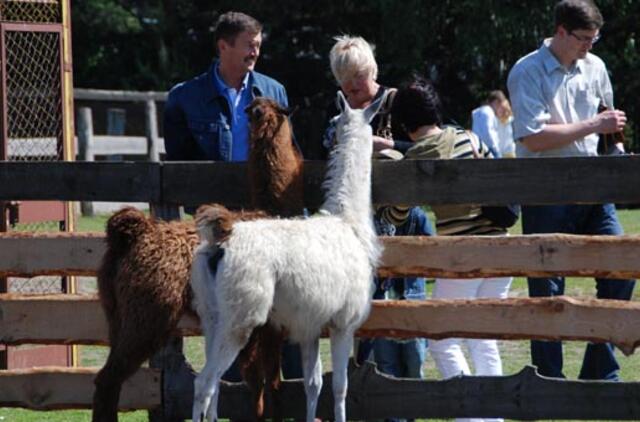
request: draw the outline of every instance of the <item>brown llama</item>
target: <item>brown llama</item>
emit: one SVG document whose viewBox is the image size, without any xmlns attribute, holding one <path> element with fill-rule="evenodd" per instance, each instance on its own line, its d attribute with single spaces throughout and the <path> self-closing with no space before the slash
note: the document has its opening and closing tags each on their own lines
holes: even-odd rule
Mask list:
<svg viewBox="0 0 640 422">
<path fill-rule="evenodd" d="M 107 221 L 106 236 L 107 249 L 98 273 L 98 288 L 101 302 L 108 322 L 110 350 L 106 363 L 96 376 L 92 422 L 116 422 L 119 397 L 123 382 L 166 343 L 183 313 L 191 310 L 191 291 L 188 284 L 194 250 L 198 243 L 195 225 L 191 222 L 165 222 L 146 217 L 141 211 L 128 207 L 117 212 Z M 258 98 L 247 109 L 251 125 L 251 145 L 248 165 L 250 198 L 253 206 L 274 215 L 289 216 L 303 214 L 302 158 L 294 143 L 287 112 L 270 99 Z M 254 395 L 256 418 L 262 419 L 264 410 L 263 397 L 265 381 L 277 390 L 279 384 L 280 352 L 282 335 L 267 326 L 256 329 L 240 358 L 241 370 Z M 225 221 L 253 219 L 266 216 L 263 211 L 249 212 L 230 212 Z M 221 225 L 220 237 L 224 236 L 225 226 Z"/>
</svg>

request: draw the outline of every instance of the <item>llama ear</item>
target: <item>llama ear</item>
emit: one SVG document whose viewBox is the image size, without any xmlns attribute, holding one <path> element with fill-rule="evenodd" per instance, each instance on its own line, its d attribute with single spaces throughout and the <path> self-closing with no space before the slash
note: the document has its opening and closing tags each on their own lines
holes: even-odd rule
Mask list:
<svg viewBox="0 0 640 422">
<path fill-rule="evenodd" d="M 378 113 L 384 104 L 389 93 L 389 90 L 386 90 L 380 97 L 364 109 L 364 115 L 367 122 L 371 122 L 372 120 Z"/>
<path fill-rule="evenodd" d="M 350 109 L 350 108 L 346 99 L 342 91 L 338 89 L 337 94 L 336 103 L 337 107 L 341 113 L 345 111 L 345 109 Z"/>
</svg>

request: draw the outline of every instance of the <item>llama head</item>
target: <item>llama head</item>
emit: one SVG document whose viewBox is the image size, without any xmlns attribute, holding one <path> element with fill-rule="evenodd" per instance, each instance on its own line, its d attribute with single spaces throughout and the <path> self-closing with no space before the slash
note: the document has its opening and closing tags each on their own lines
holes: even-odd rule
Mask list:
<svg viewBox="0 0 640 422">
<path fill-rule="evenodd" d="M 372 148 L 372 130 L 369 124 L 382 107 L 388 93 L 386 92 L 379 98 L 374 101 L 364 109 L 352 109 L 348 103 L 342 91 L 337 91 L 337 105 L 340 112 L 336 129 L 336 135 L 338 143 L 352 139 L 359 139 L 369 144 L 364 146 L 366 149 Z"/>
<path fill-rule="evenodd" d="M 275 139 L 275 135 L 282 125 L 288 125 L 288 117 L 292 111 L 283 107 L 274 100 L 266 97 L 257 97 L 244 109 L 248 115 L 250 123 L 251 143 L 263 140 L 270 140 Z"/>
</svg>

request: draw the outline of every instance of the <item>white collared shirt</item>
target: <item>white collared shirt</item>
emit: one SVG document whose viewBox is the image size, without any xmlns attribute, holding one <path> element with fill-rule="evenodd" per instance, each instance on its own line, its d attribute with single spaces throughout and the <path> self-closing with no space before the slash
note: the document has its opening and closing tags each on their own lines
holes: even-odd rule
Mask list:
<svg viewBox="0 0 640 422">
<path fill-rule="evenodd" d="M 518 60 L 510 72 L 507 83 L 514 114 L 513 131 L 515 140 L 538 133 L 548 124 L 559 124 L 574 123 L 590 119 L 596 115 L 600 103 L 613 108 L 613 93 L 610 80 L 604 62 L 594 54 L 588 53 L 584 59 L 579 59 L 568 69 L 563 66 L 552 53 L 549 47 L 550 39 L 546 39 L 539 49 Z M 594 133 L 559 148 L 538 152 L 531 152 L 521 142 L 517 142 L 516 152 L 518 157 L 563 156 L 597 156 L 598 135 Z"/>
</svg>

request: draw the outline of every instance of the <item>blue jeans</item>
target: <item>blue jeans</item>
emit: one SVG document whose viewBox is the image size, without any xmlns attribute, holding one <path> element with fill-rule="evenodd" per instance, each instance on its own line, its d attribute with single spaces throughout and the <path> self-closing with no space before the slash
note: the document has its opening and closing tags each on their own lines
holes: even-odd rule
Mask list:
<svg viewBox="0 0 640 422">
<path fill-rule="evenodd" d="M 594 205 L 571 205 L 525 206 L 522 209 L 523 234 L 548 233 L 560 233 L 602 235 L 622 235 L 623 230 L 618 220 L 614 204 L 598 204 Z M 586 348 L 582 367 L 579 375 L 579 379 L 618 380 L 619 366 L 614 353 L 614 346 L 609 343 L 589 343 Z M 540 374 L 551 377 L 565 378 L 563 372 L 562 343 L 557 341 L 531 341 L 532 364 L 537 366 Z M 596 278 L 597 298 L 627 300 L 632 296 L 635 280 L 621 280 Z M 529 297 L 545 297 L 563 295 L 565 290 L 565 277 L 550 277 L 548 278 L 528 278 Z"/>
<path fill-rule="evenodd" d="M 426 340 L 422 338 L 417 338 L 401 341 L 380 338 L 374 340 L 373 345 L 374 358 L 379 370 L 383 373 L 391 375 L 397 378 L 422 378 L 423 374 L 422 369 L 426 353 Z"/>
</svg>

